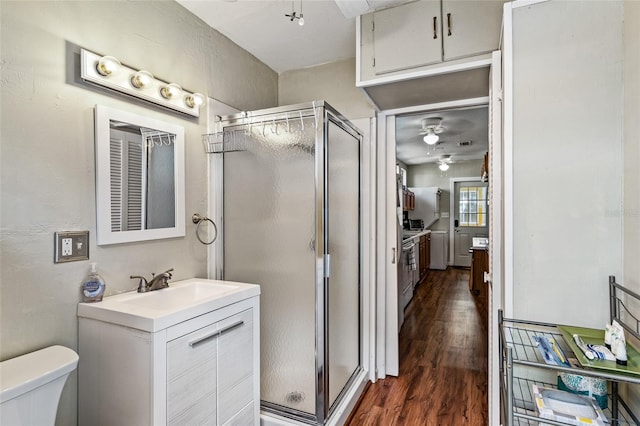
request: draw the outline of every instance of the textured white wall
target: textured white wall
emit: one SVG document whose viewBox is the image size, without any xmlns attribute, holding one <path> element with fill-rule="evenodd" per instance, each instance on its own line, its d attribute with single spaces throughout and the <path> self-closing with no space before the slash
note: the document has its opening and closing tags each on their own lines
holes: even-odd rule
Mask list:
<svg viewBox="0 0 640 426">
<path fill-rule="evenodd" d="M 516 317 L 602 328 L 608 319 L 608 274 L 620 275 L 622 269 L 622 222 L 620 212 L 622 197 L 622 148 L 623 98 L 622 70 L 623 48 L 622 30 L 623 14 L 622 2 L 573 2 L 553 1 L 516 9 L 514 13 L 514 86 L 514 135 L 513 139 L 514 237 L 514 313 Z M 598 22 L 599 32 L 593 32 L 593 22 Z"/>
<path fill-rule="evenodd" d="M 107 282 L 107 294 L 132 290 L 137 284 L 128 278 L 130 274 L 148 274 L 171 267 L 175 268 L 174 280 L 207 275 L 206 248 L 195 240 L 193 225 L 188 219 L 193 212 L 207 212 L 207 158 L 201 145 L 201 135 L 206 132 L 206 112 L 198 119 L 187 118 L 143 103 L 86 86 L 76 80 L 78 46 L 118 57 L 123 63 L 150 71 L 159 78 L 177 82 L 189 90 L 198 91 L 241 109 L 258 109 L 277 105 L 277 74 L 226 38 L 208 27 L 175 2 L 65 1 L 3 1 L 1 8 L 1 197 L 1 225 L 0 358 L 5 359 L 53 344 L 61 344 L 77 350 L 76 306 L 80 298 L 80 282 L 88 271 L 89 261 L 53 264 L 54 231 L 90 229 L 90 256 Z M 185 238 L 97 247 L 95 243 L 96 230 L 93 111 L 94 104 L 103 104 L 183 125 L 186 133 L 186 201 L 187 233 Z M 64 389 L 57 422 L 61 425 L 76 425 L 76 376 L 75 372 Z"/>
<path fill-rule="evenodd" d="M 625 112 L 624 131 L 624 233 L 624 270 L 623 283 L 636 292 L 640 292 L 640 237 L 640 119 L 640 48 L 640 2 L 634 1 L 625 1 L 625 24 L 624 29 L 625 41 L 624 76 L 624 108 Z"/>
<path fill-rule="evenodd" d="M 279 105 L 288 105 L 318 100 L 325 100 L 334 108 L 348 119 L 367 118 L 375 116 L 375 110 L 361 91 L 355 85 L 355 59 L 346 60 L 282 73 L 279 78 Z"/>
</svg>

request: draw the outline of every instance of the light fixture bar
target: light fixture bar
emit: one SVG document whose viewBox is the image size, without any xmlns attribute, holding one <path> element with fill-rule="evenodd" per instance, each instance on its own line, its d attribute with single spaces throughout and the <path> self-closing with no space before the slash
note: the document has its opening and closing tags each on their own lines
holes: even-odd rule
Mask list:
<svg viewBox="0 0 640 426">
<path fill-rule="evenodd" d="M 99 55 L 85 49 L 81 49 L 81 78 L 87 82 L 129 95 L 191 116 L 200 117 L 200 106 L 204 101 L 204 96 L 198 93 L 193 93 L 185 90 L 175 83 L 169 83 L 156 78 L 148 71 L 134 69 L 122 64 L 114 57 Z"/>
</svg>

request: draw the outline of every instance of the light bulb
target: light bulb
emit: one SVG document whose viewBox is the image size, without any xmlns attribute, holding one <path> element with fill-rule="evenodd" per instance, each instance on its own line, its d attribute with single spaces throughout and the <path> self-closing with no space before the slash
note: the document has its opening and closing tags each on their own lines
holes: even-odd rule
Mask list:
<svg viewBox="0 0 640 426">
<path fill-rule="evenodd" d="M 191 95 L 187 95 L 185 99 L 185 104 L 190 108 L 198 107 L 204 103 L 204 95 L 203 95 L 199 93 L 194 93 Z"/>
<path fill-rule="evenodd" d="M 182 92 L 182 89 L 178 84 L 174 83 L 170 83 L 169 85 L 162 87 L 161 91 L 160 92 L 162 96 L 166 99 L 170 99 L 178 95 Z"/>
<path fill-rule="evenodd" d="M 300 26 L 304 26 L 304 20 L 302 12 L 300 15 L 299 22 L 298 21 L 299 25 Z"/>
<path fill-rule="evenodd" d="M 103 56 L 98 62 L 96 66 L 96 70 L 100 75 L 104 76 L 108 76 L 118 69 L 121 65 L 120 61 L 116 58 L 112 56 Z"/>
<path fill-rule="evenodd" d="M 134 74 L 131 78 L 131 84 L 134 88 L 141 89 L 148 86 L 152 81 L 154 79 L 153 75 L 149 72 L 144 70 L 140 70 Z"/>
<path fill-rule="evenodd" d="M 433 130 L 432 129 L 428 129 L 426 134 L 423 139 L 423 141 L 429 145 L 432 145 L 438 142 L 439 138 L 439 136 L 435 134 Z"/>
<path fill-rule="evenodd" d="M 447 171 L 449 169 L 449 165 L 447 163 L 441 162 L 439 166 L 440 170 L 443 171 Z"/>
</svg>

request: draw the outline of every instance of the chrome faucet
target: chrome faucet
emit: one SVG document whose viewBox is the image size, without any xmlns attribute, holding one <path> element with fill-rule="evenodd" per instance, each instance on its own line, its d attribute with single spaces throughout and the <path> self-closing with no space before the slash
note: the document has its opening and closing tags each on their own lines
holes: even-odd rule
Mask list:
<svg viewBox="0 0 640 426">
<path fill-rule="evenodd" d="M 152 279 L 148 283 L 148 291 L 152 291 L 161 289 L 169 287 L 168 280 L 172 278 L 171 272 L 175 269 L 172 268 L 158 275 L 152 274 Z"/>
<path fill-rule="evenodd" d="M 140 279 L 138 287 L 137 292 L 141 293 L 158 290 L 169 287 L 168 280 L 172 278 L 171 272 L 175 269 L 171 268 L 171 269 L 157 275 L 154 273 L 152 273 L 152 279 L 148 281 L 144 277 L 140 276 L 130 276 L 131 279 Z"/>
</svg>

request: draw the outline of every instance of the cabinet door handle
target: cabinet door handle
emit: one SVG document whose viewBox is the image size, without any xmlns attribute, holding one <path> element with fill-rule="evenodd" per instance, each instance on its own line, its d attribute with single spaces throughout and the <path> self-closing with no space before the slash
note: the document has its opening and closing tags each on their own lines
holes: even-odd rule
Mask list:
<svg viewBox="0 0 640 426">
<path fill-rule="evenodd" d="M 244 320 L 240 320 L 227 326 L 223 328 L 209 333 L 193 340 L 188 343 L 190 347 L 194 347 L 205 342 L 217 337 L 226 332 L 236 328 L 244 324 Z"/>
<path fill-rule="evenodd" d="M 230 324 L 231 325 L 226 326 L 219 330 L 220 334 L 222 334 L 226 332 L 236 328 L 244 324 L 244 322 L 243 320 L 239 320 L 234 323 Z"/>
<path fill-rule="evenodd" d="M 448 32 L 448 36 L 450 36 L 452 35 L 451 28 L 451 13 L 447 13 L 447 20 Z"/>
<path fill-rule="evenodd" d="M 396 248 L 392 248 L 392 262 L 390 263 L 395 264 L 396 262 Z"/>
<path fill-rule="evenodd" d="M 433 18 L 433 39 L 437 39 L 437 18 L 435 15 Z"/>
</svg>

